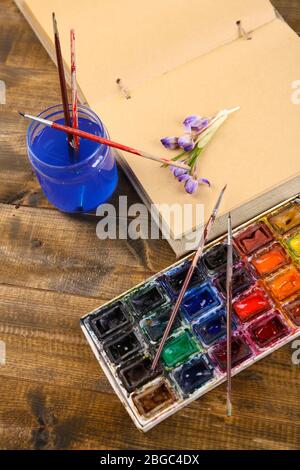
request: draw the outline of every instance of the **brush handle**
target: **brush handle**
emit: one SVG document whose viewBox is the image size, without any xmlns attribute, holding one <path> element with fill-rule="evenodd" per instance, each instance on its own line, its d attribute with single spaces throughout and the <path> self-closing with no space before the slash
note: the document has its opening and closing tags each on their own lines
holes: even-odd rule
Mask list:
<svg viewBox="0 0 300 470">
<path fill-rule="evenodd" d="M 71 126 L 71 122 L 69 108 L 67 89 L 64 71 L 63 61 L 60 42 L 55 14 L 53 12 L 52 16 L 55 48 L 56 54 L 58 71 L 60 84 L 61 93 L 65 122 L 67 126 Z M 68 135 L 68 141 L 72 146 L 73 137 L 70 135 Z"/>
<path fill-rule="evenodd" d="M 69 134 L 70 135 L 74 135 L 94 141 L 117 149 L 125 151 L 129 153 L 138 155 L 151 160 L 157 161 L 161 163 L 178 167 L 178 168 L 189 169 L 188 165 L 178 162 L 174 162 L 171 160 L 166 159 L 162 157 L 157 157 L 150 154 L 119 143 L 113 141 L 84 131 L 67 126 L 54 122 L 50 121 L 53 128 L 60 130 Z"/>
<path fill-rule="evenodd" d="M 159 359 L 166 341 L 168 337 L 185 294 L 188 287 L 194 271 L 196 269 L 197 263 L 203 252 L 204 247 L 213 224 L 215 219 L 214 213 L 213 213 L 206 224 L 200 241 L 199 246 L 194 256 L 186 276 L 180 292 L 170 317 L 157 351 L 151 367 L 153 371 L 156 369 Z"/>
<path fill-rule="evenodd" d="M 70 38 L 71 60 L 71 80 L 72 102 L 72 127 L 78 129 L 78 101 L 77 90 L 76 73 L 76 69 L 75 46 L 75 31 L 71 29 L 70 34 Z M 79 137 L 74 135 L 73 140 L 74 147 L 77 151 L 79 148 Z"/>
<path fill-rule="evenodd" d="M 157 366 L 159 360 L 164 346 L 170 332 L 175 319 L 184 296 L 188 287 L 194 271 L 197 265 L 198 260 L 202 255 L 203 251 L 212 227 L 215 221 L 218 211 L 220 205 L 225 191 L 227 186 L 227 184 L 221 191 L 211 214 L 204 228 L 199 244 L 198 248 L 195 253 L 186 276 L 178 297 L 170 316 L 169 320 L 151 366 L 151 370 L 155 370 Z"/>
<path fill-rule="evenodd" d="M 232 286 L 233 264 L 233 256 L 232 233 L 231 218 L 229 214 L 228 221 L 228 230 L 227 253 L 227 260 L 226 283 L 226 312 L 227 316 L 226 321 L 227 323 L 226 328 L 227 336 L 226 334 L 227 355 L 226 359 L 227 379 L 227 415 L 231 417 L 232 411 L 232 404 L 231 400 L 232 390 L 232 375 L 231 371 L 232 367 L 232 344 L 231 346 L 232 338 Z"/>
<path fill-rule="evenodd" d="M 70 114 L 69 112 L 68 101 L 67 90 L 64 72 L 62 70 L 63 65 L 60 44 L 59 39 L 57 35 L 55 35 L 55 46 L 57 59 L 57 63 L 60 81 L 60 84 L 62 100 L 65 121 L 67 126 L 71 126 Z"/>
<path fill-rule="evenodd" d="M 181 304 L 186 291 L 194 271 L 195 267 L 191 264 L 188 272 L 185 278 L 184 283 L 181 290 L 174 307 L 165 330 L 157 351 L 152 364 L 151 367 L 152 370 L 155 370 L 157 366 L 159 360 L 164 346 L 166 341 L 167 340 L 172 327 Z"/>
</svg>

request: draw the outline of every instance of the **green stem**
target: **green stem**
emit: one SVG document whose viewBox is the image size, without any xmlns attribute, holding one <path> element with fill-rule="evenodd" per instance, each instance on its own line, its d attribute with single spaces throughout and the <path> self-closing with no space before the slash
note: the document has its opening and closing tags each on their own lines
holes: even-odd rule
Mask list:
<svg viewBox="0 0 300 470">
<path fill-rule="evenodd" d="M 176 161 L 183 157 L 184 155 L 188 155 L 187 154 L 184 150 L 183 152 L 179 154 L 171 159 L 172 161 Z M 164 164 L 161 166 L 164 168 L 168 167 L 168 165 Z"/>
<path fill-rule="evenodd" d="M 196 147 L 195 148 L 193 152 L 192 158 L 188 161 L 188 163 L 191 169 L 190 173 L 194 173 L 194 168 L 197 162 L 199 157 L 204 149 Z"/>
</svg>

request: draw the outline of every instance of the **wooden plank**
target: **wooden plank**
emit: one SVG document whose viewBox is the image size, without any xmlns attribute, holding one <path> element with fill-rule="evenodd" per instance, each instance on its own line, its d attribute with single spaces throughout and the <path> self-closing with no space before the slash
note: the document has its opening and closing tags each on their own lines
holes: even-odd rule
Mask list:
<svg viewBox="0 0 300 470">
<path fill-rule="evenodd" d="M 236 412 L 231 420 L 225 417 L 225 387 L 215 390 L 167 420 L 145 435 L 137 431 L 116 396 L 74 388 L 60 387 L 55 384 L 36 383 L 17 378 L 6 377 L 0 388 L 0 413 L 1 417 L 0 440 L 2 449 L 22 448 L 49 449 L 57 448 L 80 449 L 231 449 L 296 449 L 299 444 L 299 418 L 296 371 L 288 373 L 289 391 L 285 390 L 287 375 L 273 374 L 270 366 L 275 365 L 280 372 L 287 371 L 286 363 L 287 357 L 280 352 L 275 354 L 277 362 L 273 363 L 268 359 L 255 367 L 256 373 L 243 374 L 233 380 L 233 401 Z"/>
<path fill-rule="evenodd" d="M 0 204 L 0 224 L 2 236 L 0 242 L 1 261 L 0 266 L 0 283 L 16 285 L 89 296 L 100 297 L 104 299 L 109 299 L 119 294 L 167 266 L 176 259 L 166 241 L 160 240 L 99 240 L 96 235 L 96 229 L 97 219 L 92 217 L 80 218 L 67 215 L 51 209 L 37 209 Z"/>
<path fill-rule="evenodd" d="M 79 326 L 79 321 L 82 316 L 102 303 L 103 299 L 93 299 L 72 295 L 60 294 L 48 291 L 0 285 L 0 339 L 6 343 L 7 363 L 1 369 L 1 376 L 8 377 L 23 378 L 30 381 L 67 386 L 112 393 L 111 388 L 102 371 L 95 360 Z"/>
</svg>

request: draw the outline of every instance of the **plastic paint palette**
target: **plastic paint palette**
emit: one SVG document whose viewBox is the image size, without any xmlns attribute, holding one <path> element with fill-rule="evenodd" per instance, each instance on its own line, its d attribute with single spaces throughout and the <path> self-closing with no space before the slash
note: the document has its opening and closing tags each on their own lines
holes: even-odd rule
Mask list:
<svg viewBox="0 0 300 470">
<path fill-rule="evenodd" d="M 151 364 L 190 263 L 191 256 L 185 258 L 122 295 L 88 314 L 80 322 L 87 339 L 112 386 L 138 428 L 146 431 L 191 402 L 226 380 L 226 263 L 227 249 L 225 236 L 208 245 L 191 280 L 172 331 L 164 347 L 159 366 L 155 372 L 151 372 Z M 297 196 L 273 208 L 234 230 L 232 370 L 233 375 L 300 335 L 300 198 Z"/>
</svg>

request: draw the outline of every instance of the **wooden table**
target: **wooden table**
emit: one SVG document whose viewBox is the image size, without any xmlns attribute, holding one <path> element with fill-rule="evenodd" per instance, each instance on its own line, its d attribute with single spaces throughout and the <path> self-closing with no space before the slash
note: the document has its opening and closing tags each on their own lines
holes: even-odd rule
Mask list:
<svg viewBox="0 0 300 470">
<path fill-rule="evenodd" d="M 225 387 L 221 386 L 144 435 L 137 431 L 99 367 L 79 328 L 79 318 L 87 312 L 172 263 L 175 259 L 166 241 L 99 240 L 96 236 L 97 219 L 93 216 L 81 217 L 62 214 L 47 203 L 31 170 L 26 156 L 25 137 L 27 123 L 15 114 L 18 109 L 34 113 L 60 101 L 57 73 L 52 62 L 11 0 L 0 0 L 0 78 L 5 81 L 7 88 L 7 105 L 0 105 L 0 170 L 0 221 L 1 227 L 0 250 L 0 339 L 6 343 L 6 365 L 0 366 L 0 448 L 5 449 L 235 449 L 299 449 L 300 427 L 299 389 L 300 382 L 299 368 L 291 363 L 291 345 L 285 347 L 233 379 L 234 416 L 231 420 L 225 417 Z M 300 0 L 278 0 L 274 2 L 296 31 L 300 31 Z M 117 206 L 118 195 L 127 194 L 130 203 L 140 201 L 131 186 L 120 170 L 120 186 L 113 199 Z"/>
</svg>

